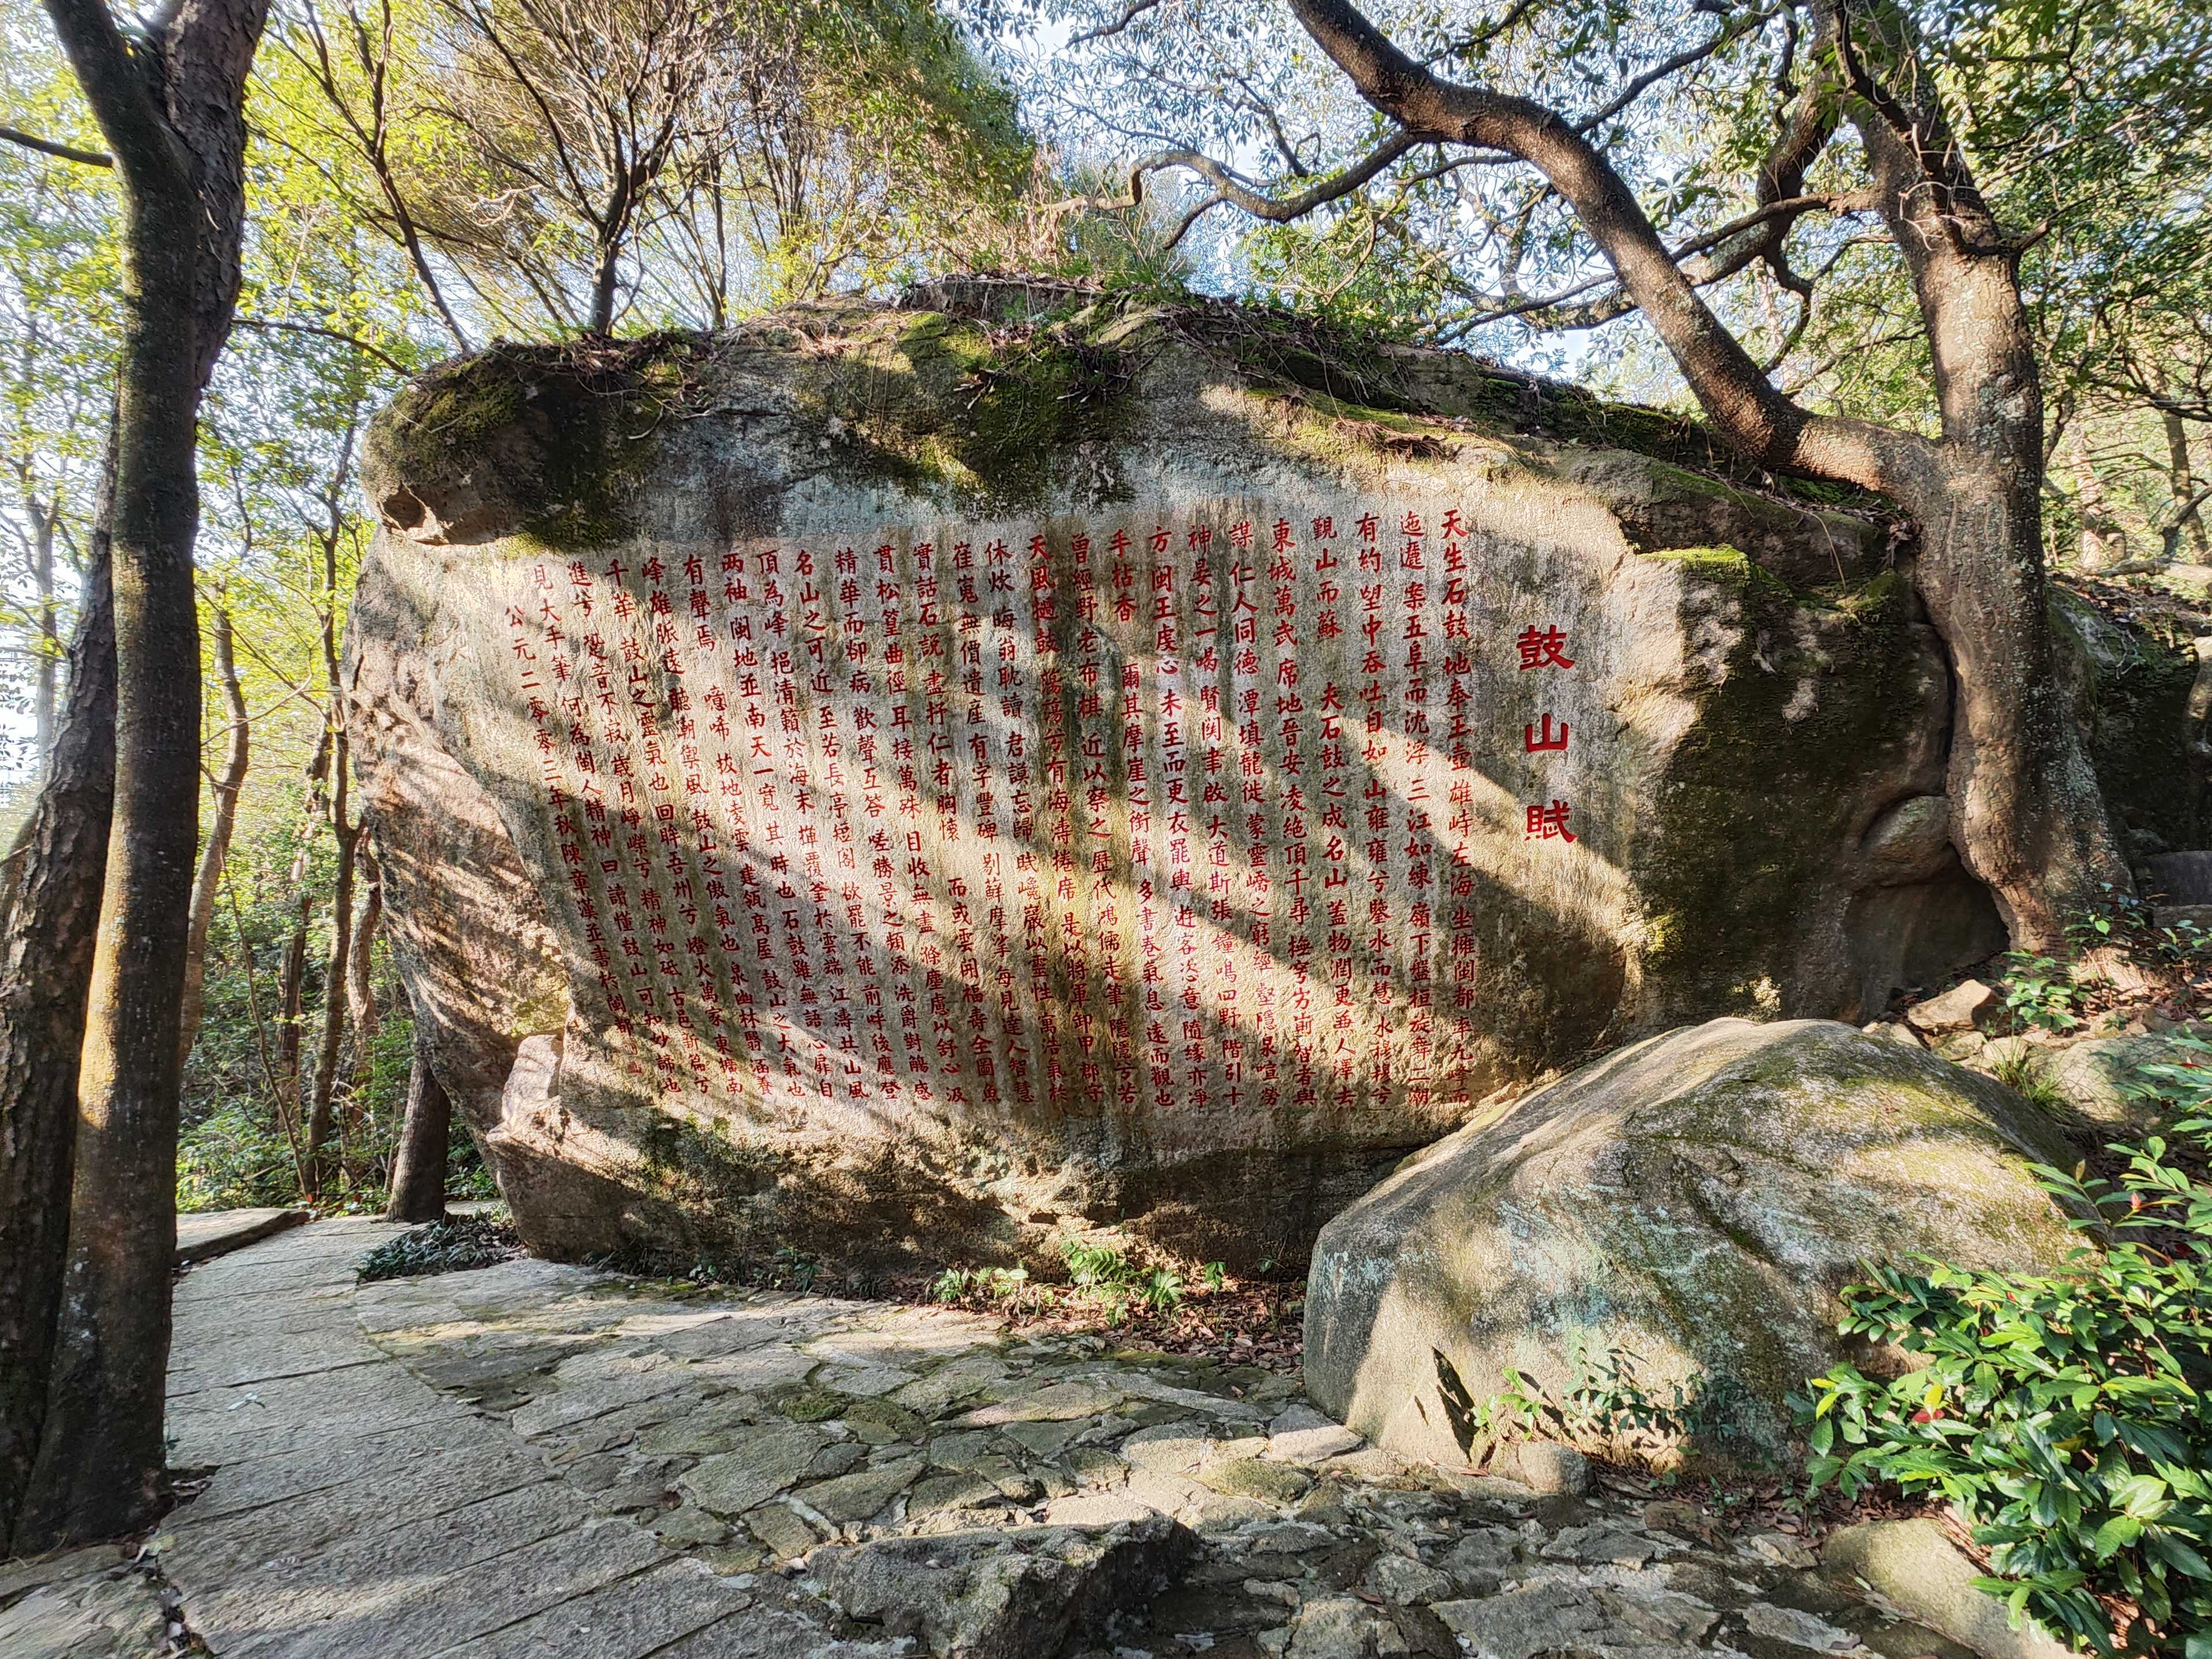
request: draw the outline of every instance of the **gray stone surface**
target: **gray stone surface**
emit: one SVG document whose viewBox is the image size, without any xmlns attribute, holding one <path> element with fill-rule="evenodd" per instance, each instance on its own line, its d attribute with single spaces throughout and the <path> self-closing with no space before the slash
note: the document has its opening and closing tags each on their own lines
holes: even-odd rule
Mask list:
<svg viewBox="0 0 2212 1659">
<path fill-rule="evenodd" d="M 1060 1653 L 1073 1641 L 1108 1634 L 1115 1623 L 1182 1577 L 1198 1552 L 1198 1540 L 1176 1521 L 1155 1514 L 1139 1521 L 1096 1530 L 1076 1528 L 1025 1528 L 895 1540 L 827 1552 L 812 1567 L 833 1601 L 853 1619 L 891 1636 L 918 1636 L 939 1659 L 1029 1659 Z"/>
<path fill-rule="evenodd" d="M 2072 1162 L 2050 1118 L 1987 1078 L 1835 1023 L 1719 1020 L 1625 1048 L 1521 1102 L 1499 1107 L 1414 1158 L 1324 1228 L 1313 1258 L 1305 1312 L 1304 1382 L 1316 1401 L 1384 1447 L 1445 1461 L 1481 1451 L 1475 1408 L 1516 1368 L 1558 1395 L 1572 1382 L 1571 1350 L 1632 1355 L 1636 1382 L 1659 1398 L 1733 1380 L 1735 1427 L 1753 1443 L 1780 1454 L 1788 1431 L 1787 1394 L 1841 1358 L 1837 1293 L 1871 1261 L 1896 1261 L 1926 1253 L 1970 1267 L 2047 1273 L 2063 1265 L 2076 1240 L 2029 1165 Z"/>
<path fill-rule="evenodd" d="M 264 1207 L 226 1211 L 189 1212 L 177 1216 L 176 1260 L 179 1266 L 211 1259 L 310 1220 L 313 1212 L 301 1208 Z"/>
<path fill-rule="evenodd" d="M 320 1222 L 194 1271 L 178 1302 L 178 1376 L 209 1377 L 235 1322 L 259 1332 L 272 1305 L 300 1342 L 297 1366 L 258 1334 L 255 1367 L 276 1362 L 269 1448 L 217 1423 L 252 1413 L 261 1384 L 202 1383 L 179 1397 L 182 1455 L 233 1455 L 153 1538 L 149 1571 L 166 1574 L 185 1620 L 221 1659 L 915 1659 L 917 1649 L 1024 1659 L 1258 1659 L 1261 1654 L 1528 1657 L 1562 1644 L 1613 1659 L 1678 1659 L 1696 1650 L 1788 1659 L 1790 1639 L 1839 1628 L 1892 1656 L 1961 1653 L 1818 1573 L 1785 1534 L 1729 1534 L 1684 1502 L 1640 1508 L 1601 1489 L 1557 1496 L 1344 1442 L 1286 1376 L 1118 1348 L 1095 1335 L 1016 1340 L 992 1320 L 947 1310 L 763 1292 L 719 1295 L 538 1262 L 353 1289 L 353 1261 L 386 1231 L 375 1223 Z M 133 1643 L 161 1610 L 160 1577 L 122 1571 L 112 1553 L 70 1563 L 0 1565 L 0 1652 L 152 1659 Z M 315 1357 L 344 1355 L 343 1323 L 373 1331 L 375 1357 L 313 1370 Z M 765 1486 L 780 1494 L 726 1519 L 687 1493 L 738 1501 Z M 869 1392 L 884 1368 L 912 1373 L 898 1400 Z M 732 1357 L 787 1361 L 732 1382 Z"/>
<path fill-rule="evenodd" d="M 1972 1587 L 1978 1571 L 1949 1540 L 1936 1521 L 1917 1518 L 1864 1522 L 1838 1531 L 1826 1541 L 1820 1557 L 1830 1571 L 1873 1592 L 1885 1602 L 1989 1659 L 2060 1659 L 2069 1649 L 2033 1620 L 2012 1629 L 2004 1604 Z"/>
<path fill-rule="evenodd" d="M 131 1551 L 105 1544 L 32 1559 L 0 1561 L 0 1654 L 9 1659 L 161 1659 L 181 1645 L 173 1639 L 172 1595 L 145 1565 L 133 1562 Z"/>
</svg>

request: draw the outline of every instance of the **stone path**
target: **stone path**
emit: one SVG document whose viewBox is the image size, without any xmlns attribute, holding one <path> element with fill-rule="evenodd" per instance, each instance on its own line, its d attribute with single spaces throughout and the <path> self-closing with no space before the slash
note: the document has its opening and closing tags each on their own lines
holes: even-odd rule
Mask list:
<svg viewBox="0 0 2212 1659">
<path fill-rule="evenodd" d="M 1966 1650 L 1860 1598 L 1782 1534 L 1721 1537 L 1686 1505 L 1540 1497 L 1516 1484 L 1401 1462 L 1327 1420 L 1282 1376 L 1127 1350 L 1095 1337 L 1027 1341 L 968 1313 L 769 1292 L 720 1294 L 535 1261 L 356 1288 L 355 1262 L 395 1229 L 366 1221 L 319 1221 L 196 1268 L 179 1283 L 170 1427 L 178 1466 L 214 1468 L 206 1488 L 164 1522 L 152 1546 L 196 1636 L 225 1659 L 899 1659 L 960 1640 L 988 1659 L 1054 1659 L 1071 1622 L 1109 1610 L 1119 1620 L 1086 1658 L 1360 1659 L 1387 1655 L 1799 1659 L 1815 1654 L 1966 1659 Z M 112 1553 L 14 1601 L 0 1577 L 0 1655 L 151 1653 L 152 1626 L 97 1650 L 10 1636 L 94 1602 L 120 1624 L 148 1616 L 146 1580 L 120 1613 Z"/>
<path fill-rule="evenodd" d="M 313 1212 L 299 1208 L 265 1207 L 227 1211 L 187 1213 L 177 1217 L 175 1261 L 181 1266 L 210 1260 L 309 1221 Z"/>
</svg>

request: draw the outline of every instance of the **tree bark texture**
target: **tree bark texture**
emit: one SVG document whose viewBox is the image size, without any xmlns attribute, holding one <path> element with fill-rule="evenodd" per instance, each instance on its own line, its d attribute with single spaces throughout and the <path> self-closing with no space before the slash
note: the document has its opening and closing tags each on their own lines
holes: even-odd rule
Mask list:
<svg viewBox="0 0 2212 1659">
<path fill-rule="evenodd" d="M 353 916 L 356 849 L 361 835 L 358 828 L 349 830 L 338 821 L 337 868 L 331 904 L 331 942 L 325 975 L 322 1018 L 308 1117 L 307 1156 L 315 1196 L 328 1196 L 339 1171 L 334 1156 L 334 1093 L 340 1044 L 345 1029 L 347 974 Z M 333 803 L 342 812 L 345 794 L 341 783 Z"/>
<path fill-rule="evenodd" d="M 158 14 L 147 34 L 127 44 L 102 0 L 47 0 L 46 9 L 114 157 L 125 204 L 121 385 L 111 567 L 116 662 L 115 780 L 103 887 L 82 1033 L 67 1258 L 40 1442 L 15 1531 L 19 1548 L 117 1535 L 146 1524 L 167 1500 L 164 1425 L 179 1107 L 179 1024 L 198 832 L 200 666 L 192 561 L 197 530 L 196 419 L 201 393 L 227 336 L 238 289 L 243 210 L 244 84 L 265 19 L 266 0 L 181 0 Z"/>
<path fill-rule="evenodd" d="M 222 771 L 212 786 L 213 815 L 195 879 L 191 899 L 185 972 L 179 1021 L 179 1066 L 191 1054 L 203 1015 L 206 951 L 214 913 L 235 821 L 237 805 L 250 761 L 250 720 L 234 659 L 232 619 L 226 605 L 217 605 L 214 618 L 215 661 L 229 714 L 227 749 Z"/>
<path fill-rule="evenodd" d="M 95 526 L 85 587 L 86 610 L 70 653 L 68 689 L 44 785 L 14 850 L 13 896 L 0 935 L 0 1554 L 14 1534 L 42 1432 L 64 1266 L 76 1127 L 78 1066 L 112 803 L 116 682 L 106 530 Z"/>
<path fill-rule="evenodd" d="M 392 1174 L 386 1220 L 420 1223 L 443 1218 L 451 1121 L 451 1101 L 431 1068 L 429 1023 L 416 1021 L 405 1116 Z"/>
</svg>

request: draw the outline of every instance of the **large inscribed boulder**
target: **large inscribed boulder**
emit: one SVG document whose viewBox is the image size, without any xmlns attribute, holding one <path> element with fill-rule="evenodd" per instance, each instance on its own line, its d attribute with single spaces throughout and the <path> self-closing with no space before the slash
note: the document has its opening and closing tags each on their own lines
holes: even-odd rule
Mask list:
<svg viewBox="0 0 2212 1659">
<path fill-rule="evenodd" d="M 1577 1346 L 1595 1359 L 1617 1354 L 1654 1396 L 1735 1397 L 1735 1425 L 1767 1449 L 1779 1449 L 1789 1423 L 1784 1396 L 1847 1354 L 1836 1334 L 1841 1287 L 1863 1275 L 1863 1265 L 1929 1255 L 1969 1267 L 2048 1273 L 2060 1266 L 2078 1241 L 2027 1165 L 2072 1164 L 2052 1124 L 2008 1089 L 1925 1052 L 1825 1021 L 1755 1022 L 1726 1018 L 1628 1046 L 1522 1101 L 1489 1112 L 1417 1157 L 1327 1225 L 1316 1243 L 1305 1313 L 1304 1382 L 1315 1401 L 1375 1441 L 1415 1455 L 1463 1460 L 1474 1432 L 1474 1408 L 1499 1390 L 1509 1366 L 1563 1394 Z"/>
<path fill-rule="evenodd" d="M 486 1146 L 526 1239 L 552 1253 L 789 1246 L 823 1255 L 990 1258 L 1058 1224 L 1126 1220 L 1205 1258 L 1295 1257 L 1329 1213 L 1484 1098 L 1668 1024 L 1732 1011 L 1851 1015 L 2002 942 L 1992 907 L 1952 854 L 1942 792 L 1950 687 L 1878 517 L 1729 484 L 1695 429 L 1435 352 L 1342 350 L 1279 319 L 1215 307 L 1143 313 L 1059 293 L 1053 322 L 994 320 L 986 284 L 903 309 L 848 302 L 782 312 L 723 335 L 494 350 L 434 370 L 377 422 L 364 476 L 380 523 L 351 615 L 351 720 L 398 960 L 444 1082 Z"/>
</svg>

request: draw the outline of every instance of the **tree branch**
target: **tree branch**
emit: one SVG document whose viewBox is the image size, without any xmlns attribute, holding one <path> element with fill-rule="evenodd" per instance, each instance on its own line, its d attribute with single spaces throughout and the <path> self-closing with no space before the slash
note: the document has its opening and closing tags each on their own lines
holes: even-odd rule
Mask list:
<svg viewBox="0 0 2212 1659">
<path fill-rule="evenodd" d="M 148 82 L 103 0 L 45 0 L 46 8 L 93 112 L 110 145 L 118 170 L 136 191 L 185 193 L 192 190 L 190 165 L 183 149 L 153 96 Z"/>
<path fill-rule="evenodd" d="M 1186 213 L 1169 242 L 1174 246 L 1205 213 L 1219 205 L 1233 205 L 1253 217 L 1271 222 L 1291 222 L 1322 205 L 1355 191 L 1424 140 L 1401 128 L 1350 167 L 1289 198 L 1272 198 L 1212 157 L 1194 150 L 1177 149 L 1159 151 L 1133 164 L 1127 198 L 1073 197 L 1048 204 L 1042 210 L 1050 215 L 1080 210 L 1112 211 L 1130 210 L 1142 204 L 1145 177 L 1152 173 L 1177 167 L 1198 174 L 1213 186 L 1213 195 Z"/>
<path fill-rule="evenodd" d="M 53 157 L 94 167 L 112 168 L 114 165 L 114 157 L 105 153 L 83 149 L 40 137 L 9 126 L 0 125 L 0 139 Z"/>
<path fill-rule="evenodd" d="M 1811 415 L 1778 390 L 1698 294 L 1622 178 L 1586 137 L 1552 108 L 1481 87 L 1447 82 L 1410 60 L 1347 0 L 1291 0 L 1293 15 L 1369 103 L 1400 125 L 1413 142 L 1447 143 L 1505 152 L 1534 167 L 1570 206 L 1617 275 L 1625 297 L 1644 314 L 1673 355 L 1709 418 L 1731 446 L 1767 466 L 1793 469 L 1879 489 L 1903 465 L 1926 463 L 1933 447 L 1917 436 L 1863 422 Z"/>
<path fill-rule="evenodd" d="M 345 344 L 370 357 L 405 379 L 413 373 L 407 367 L 376 346 L 343 331 L 324 325 L 258 318 L 235 317 L 233 326 L 259 331 L 289 332 L 325 338 Z"/>
</svg>

